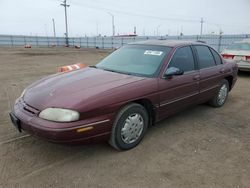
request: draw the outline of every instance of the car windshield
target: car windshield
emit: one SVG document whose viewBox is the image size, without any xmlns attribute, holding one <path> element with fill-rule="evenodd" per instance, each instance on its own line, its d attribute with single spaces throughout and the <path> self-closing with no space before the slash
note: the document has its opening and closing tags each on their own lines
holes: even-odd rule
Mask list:
<svg viewBox="0 0 250 188">
<path fill-rule="evenodd" d="M 250 43 L 235 43 L 231 45 L 226 49 L 231 50 L 244 50 L 249 51 L 250 49 Z"/>
<path fill-rule="evenodd" d="M 170 52 L 171 48 L 172 47 L 159 46 L 137 45 L 129 45 L 121 48 L 115 51 L 104 59 L 99 63 L 96 66 L 96 67 L 104 70 L 116 72 L 125 74 L 129 74 L 133 75 L 142 76 L 152 77 L 156 74 L 160 67 L 163 61 L 165 56 Z"/>
</svg>

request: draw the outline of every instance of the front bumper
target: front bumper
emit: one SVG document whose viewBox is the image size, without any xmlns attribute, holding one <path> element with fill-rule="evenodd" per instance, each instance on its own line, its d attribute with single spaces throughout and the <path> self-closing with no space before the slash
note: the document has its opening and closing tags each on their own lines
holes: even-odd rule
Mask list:
<svg viewBox="0 0 250 188">
<path fill-rule="evenodd" d="M 237 62 L 238 68 L 239 70 L 244 71 L 250 71 L 250 62 L 244 61 L 239 61 Z"/>
<path fill-rule="evenodd" d="M 20 125 L 19 130 L 23 130 L 35 136 L 40 137 L 53 142 L 64 143 L 82 143 L 90 141 L 107 140 L 109 136 L 112 129 L 112 121 L 111 123 L 112 114 L 85 120 L 81 120 L 76 122 L 65 123 L 61 123 L 53 122 L 42 119 L 38 117 L 38 114 L 32 113 L 31 114 L 31 110 L 27 111 L 24 103 L 22 100 L 18 99 L 14 105 L 14 109 L 12 113 L 19 121 Z"/>
</svg>

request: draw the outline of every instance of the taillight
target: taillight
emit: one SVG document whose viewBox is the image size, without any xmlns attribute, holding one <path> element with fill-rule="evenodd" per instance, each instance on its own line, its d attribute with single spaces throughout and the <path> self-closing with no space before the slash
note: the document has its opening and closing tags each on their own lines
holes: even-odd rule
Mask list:
<svg viewBox="0 0 250 188">
<path fill-rule="evenodd" d="M 226 59 L 233 59 L 234 57 L 234 55 L 226 54 L 222 54 L 222 57 Z"/>
<path fill-rule="evenodd" d="M 246 60 L 249 61 L 250 61 L 250 56 L 246 56 Z"/>
</svg>

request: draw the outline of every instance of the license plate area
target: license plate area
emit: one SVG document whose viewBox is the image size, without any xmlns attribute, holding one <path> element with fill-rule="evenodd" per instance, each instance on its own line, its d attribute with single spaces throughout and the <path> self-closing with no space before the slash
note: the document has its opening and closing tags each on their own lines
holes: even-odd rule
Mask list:
<svg viewBox="0 0 250 188">
<path fill-rule="evenodd" d="M 22 132 L 21 125 L 21 123 L 19 119 L 12 113 L 8 114 L 10 115 L 10 118 L 13 124 L 18 130 L 20 132 Z"/>
</svg>

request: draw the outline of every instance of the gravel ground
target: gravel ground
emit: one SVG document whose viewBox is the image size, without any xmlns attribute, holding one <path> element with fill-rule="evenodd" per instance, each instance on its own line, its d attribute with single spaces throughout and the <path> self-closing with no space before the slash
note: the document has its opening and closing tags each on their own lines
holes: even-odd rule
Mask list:
<svg viewBox="0 0 250 188">
<path fill-rule="evenodd" d="M 215 187 L 236 188 L 250 187 L 250 73 L 240 73 L 236 85 L 230 95 L 226 104 L 221 108 L 212 108 L 204 104 L 194 107 L 169 118 L 150 128 L 144 139 L 138 147 L 129 151 L 117 152 L 105 143 L 93 145 L 69 146 L 54 144 L 38 139 L 24 133 L 18 133 L 10 122 L 8 114 L 12 107 L 15 100 L 27 85 L 40 78 L 55 72 L 59 66 L 81 62 L 89 65 L 94 64 L 107 55 L 109 51 L 89 49 L 43 48 L 26 49 L 20 48 L 8 48 L 0 47 L 0 54 L 0 172 L 0 187 L 105 187 L 109 188 L 114 187 L 188 187 L 211 188 Z"/>
</svg>

